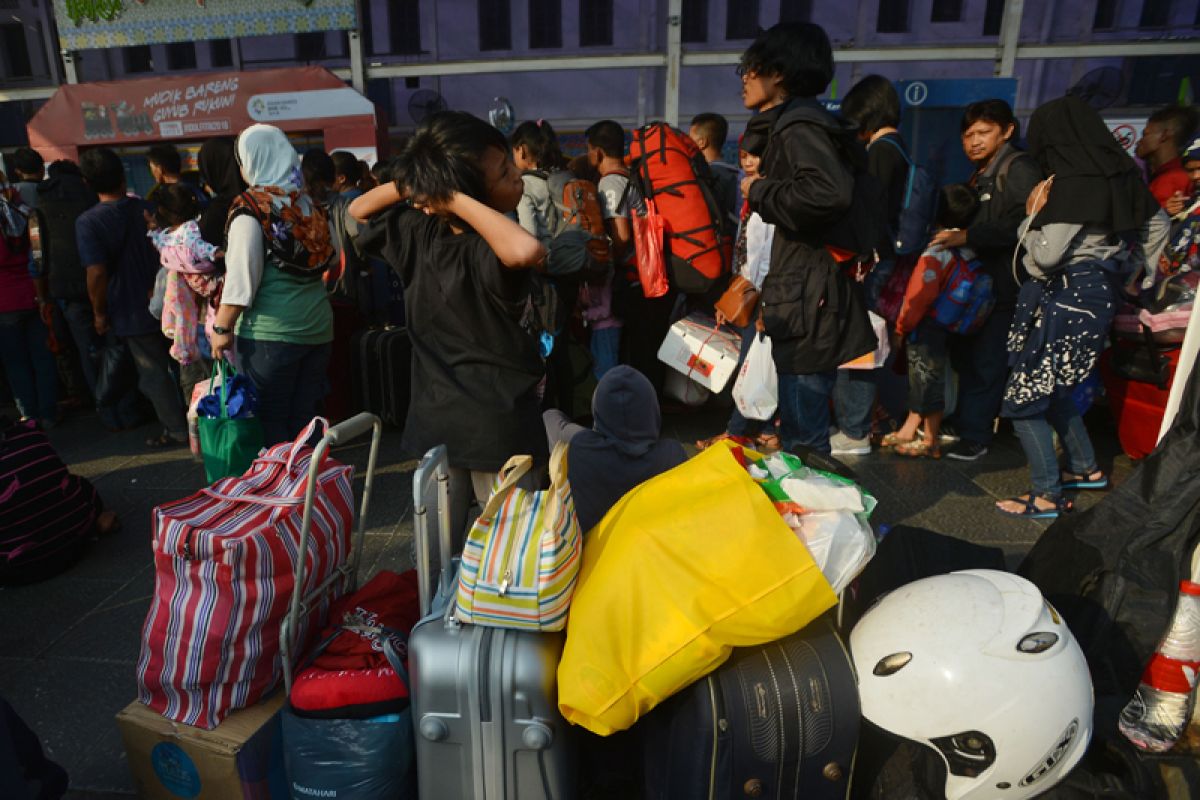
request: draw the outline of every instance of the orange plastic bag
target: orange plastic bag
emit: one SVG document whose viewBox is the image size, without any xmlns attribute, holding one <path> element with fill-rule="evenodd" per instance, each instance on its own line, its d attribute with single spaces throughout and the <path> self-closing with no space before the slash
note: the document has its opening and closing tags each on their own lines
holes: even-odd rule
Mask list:
<svg viewBox="0 0 1200 800">
<path fill-rule="evenodd" d="M 652 199 L 645 199 L 645 214 L 635 209 L 631 215 L 631 221 L 633 229 L 637 269 L 643 293 L 648 298 L 656 298 L 665 295 L 669 289 L 664 248 L 665 223 Z"/>
</svg>

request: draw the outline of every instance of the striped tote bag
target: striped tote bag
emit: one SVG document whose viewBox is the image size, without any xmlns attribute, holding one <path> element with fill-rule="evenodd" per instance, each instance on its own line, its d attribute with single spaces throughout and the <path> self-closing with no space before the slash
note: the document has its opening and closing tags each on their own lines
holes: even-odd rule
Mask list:
<svg viewBox="0 0 1200 800">
<path fill-rule="evenodd" d="M 463 551 L 456 598 L 455 616 L 462 623 L 548 632 L 564 629 L 582 555 L 582 538 L 567 477 L 567 444 L 559 443 L 550 457 L 551 487 L 546 491 L 527 491 L 515 485 L 533 467 L 530 456 L 513 456 L 501 471 L 497 487 L 470 532 Z"/>
<path fill-rule="evenodd" d="M 173 721 L 211 729 L 232 711 L 255 704 L 281 677 L 279 630 L 293 593 L 305 493 L 312 451 L 305 443 L 318 423 L 317 419 L 293 442 L 284 442 L 263 452 L 242 476 L 223 479 L 189 497 L 157 507 L 153 512 L 154 534 L 155 593 L 143 628 L 141 652 L 137 666 L 138 700 Z M 327 457 L 319 470 L 313 507 L 304 590 L 310 592 L 349 557 L 352 514 L 351 467 Z M 305 643 L 307 631 L 301 630 L 297 641 Z"/>
</svg>

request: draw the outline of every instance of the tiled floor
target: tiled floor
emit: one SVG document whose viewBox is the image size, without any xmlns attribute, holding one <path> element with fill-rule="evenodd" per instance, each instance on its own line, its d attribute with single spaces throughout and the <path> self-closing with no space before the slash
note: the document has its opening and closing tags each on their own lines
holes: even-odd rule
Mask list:
<svg viewBox="0 0 1200 800">
<path fill-rule="evenodd" d="M 77 472 L 93 480 L 107 503 L 122 516 L 122 532 L 97 543 L 88 557 L 65 574 L 39 585 L 0 590 L 0 692 L 41 736 L 50 757 L 69 769 L 73 798 L 128 797 L 134 790 L 113 716 L 132 699 L 141 625 L 154 587 L 149 546 L 151 509 L 159 503 L 182 496 L 202 485 L 202 470 L 183 449 L 149 454 L 141 444 L 150 429 L 118 434 L 103 434 L 92 415 L 70 418 L 51 435 L 62 456 Z M 879 524 L 912 523 L 974 541 L 1003 546 L 1013 566 L 1046 527 L 1043 523 L 1006 518 L 992 511 L 992 501 L 1026 489 L 1027 477 L 1021 452 L 1011 434 L 1003 434 L 986 457 L 975 463 L 915 460 L 880 454 L 846 460 L 880 502 L 873 521 Z M 361 573 L 366 578 L 381 568 L 404 569 L 411 563 L 411 472 L 415 464 L 400 457 L 398 431 L 387 430 L 384 437 Z M 726 411 L 666 417 L 665 432 L 688 443 L 721 430 Z M 1099 414 L 1095 437 L 1104 463 L 1120 481 L 1131 468 L 1125 456 L 1115 456 L 1115 440 Z M 341 449 L 339 457 L 365 467 L 367 447 L 361 443 Z M 1084 506 L 1098 497 L 1081 497 Z"/>
</svg>

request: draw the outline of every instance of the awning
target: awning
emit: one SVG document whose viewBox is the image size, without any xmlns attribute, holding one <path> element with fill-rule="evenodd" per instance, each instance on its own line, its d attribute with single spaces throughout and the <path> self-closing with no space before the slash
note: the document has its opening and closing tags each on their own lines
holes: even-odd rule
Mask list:
<svg viewBox="0 0 1200 800">
<path fill-rule="evenodd" d="M 152 77 L 130 80 L 63 85 L 33 117 L 27 127 L 30 144 L 48 161 L 64 158 L 78 160 L 80 148 L 155 143 L 162 141 L 195 141 L 217 136 L 233 136 L 256 121 L 275 125 L 287 132 L 322 132 L 326 150 L 350 149 L 364 157 L 379 145 L 374 104 L 323 67 L 304 67 Z"/>
</svg>

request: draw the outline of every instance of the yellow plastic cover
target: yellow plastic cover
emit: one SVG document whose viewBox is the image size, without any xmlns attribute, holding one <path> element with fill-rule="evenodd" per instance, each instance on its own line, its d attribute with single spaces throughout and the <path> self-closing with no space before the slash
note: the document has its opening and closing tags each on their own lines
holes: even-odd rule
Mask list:
<svg viewBox="0 0 1200 800">
<path fill-rule="evenodd" d="M 764 492 L 737 461 L 728 442 L 720 442 L 684 464 L 630 491 L 585 538 L 583 560 L 567 626 L 567 640 L 558 671 L 559 708 L 567 720 L 603 736 L 625 729 L 666 698 L 717 668 L 729 657 L 732 648 L 767 643 L 796 632 L 835 604 L 837 598 L 804 545 L 783 521 Z"/>
</svg>

